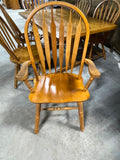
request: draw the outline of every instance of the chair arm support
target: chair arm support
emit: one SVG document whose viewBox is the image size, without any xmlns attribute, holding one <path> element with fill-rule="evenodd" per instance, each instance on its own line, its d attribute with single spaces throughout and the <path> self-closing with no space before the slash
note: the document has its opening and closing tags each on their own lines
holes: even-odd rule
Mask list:
<svg viewBox="0 0 120 160">
<path fill-rule="evenodd" d="M 92 60 L 88 59 L 85 59 L 85 62 L 88 66 L 89 73 L 92 78 L 99 78 L 101 74 L 100 73 L 97 69 L 95 65 Z"/>
<path fill-rule="evenodd" d="M 91 77 L 89 79 L 86 85 L 85 86 L 85 87 L 87 90 L 95 78 L 99 78 L 101 74 L 100 73 L 97 69 L 94 63 L 92 63 L 94 62 L 89 59 L 85 59 L 85 62 L 88 66 L 89 73 Z"/>
<path fill-rule="evenodd" d="M 23 81 L 27 87 L 28 87 L 31 92 L 33 89 L 31 85 L 27 79 L 28 75 L 28 67 L 31 63 L 31 61 L 27 61 L 23 63 L 20 70 L 16 76 L 16 77 L 19 81 Z"/>
<path fill-rule="evenodd" d="M 28 66 L 32 63 L 29 61 L 27 61 L 23 63 L 20 70 L 16 76 L 16 77 L 19 81 L 23 81 L 27 79 L 28 75 Z"/>
</svg>

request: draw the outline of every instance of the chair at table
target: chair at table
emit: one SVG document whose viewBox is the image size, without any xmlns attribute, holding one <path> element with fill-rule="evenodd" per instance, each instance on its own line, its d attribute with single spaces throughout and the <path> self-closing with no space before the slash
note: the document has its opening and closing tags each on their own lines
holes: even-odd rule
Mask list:
<svg viewBox="0 0 120 160">
<path fill-rule="evenodd" d="M 116 23 L 120 15 L 120 5 L 118 1 L 116 0 L 103 0 L 103 1 L 99 3 L 95 9 L 93 14 L 93 18 L 101 20 L 112 23 Z M 105 51 L 103 43 L 107 38 L 107 37 L 109 33 L 110 32 L 105 32 L 103 33 L 101 35 L 101 33 L 93 35 L 90 36 L 90 47 L 89 58 L 91 59 L 95 59 L 99 57 L 104 57 L 102 58 L 106 59 Z M 98 46 L 99 42 L 101 45 L 102 49 L 102 53 L 99 53 L 96 49 L 95 51 L 95 55 L 93 55 L 93 49 L 94 49 L 96 45 L 98 50 L 99 49 Z"/>
<path fill-rule="evenodd" d="M 21 44 L 24 46 L 26 42 L 25 41 L 24 33 L 21 33 L 21 32 L 18 27 L 12 19 L 7 12 L 3 7 L 4 6 L 0 5 L 0 10 L 1 10 L 3 14 L 6 19 L 7 22 L 11 28 L 11 30 L 16 38 L 16 41 L 20 42 L 18 44 L 20 43 Z M 33 34 L 30 30 L 29 33 L 29 38 L 32 43 L 34 41 L 33 36 Z"/>
<path fill-rule="evenodd" d="M 27 67 L 32 64 L 35 76 L 34 83 L 34 87 L 30 89 L 31 91 L 29 95 L 29 100 L 36 105 L 35 128 L 34 132 L 37 133 L 39 132 L 39 128 L 40 110 L 61 110 L 78 109 L 79 115 L 80 126 L 80 130 L 83 131 L 84 127 L 83 101 L 89 100 L 89 96 L 88 88 L 94 79 L 100 77 L 100 74 L 91 60 L 85 58 L 89 39 L 89 25 L 87 20 L 83 13 L 75 6 L 69 3 L 56 1 L 57 2 L 49 2 L 41 5 L 32 11 L 25 24 L 25 36 L 28 49 L 30 56 L 30 61 L 25 62 L 21 68 L 21 69 L 17 75 L 18 80 L 23 80 L 23 81 L 27 80 L 28 71 Z M 33 21 L 32 26 L 37 48 L 38 50 L 40 61 L 44 71 L 44 74 L 40 75 L 37 74 L 35 62 L 33 57 L 33 53 L 30 45 L 29 38 L 27 34 L 29 25 L 31 23 L 31 19 Z M 42 11 L 42 24 L 43 36 L 45 52 L 44 54 L 42 46 L 38 34 L 38 27 L 35 23 L 36 18 L 35 17 L 39 15 L 40 11 Z M 77 107 L 60 107 L 42 108 L 41 105 L 43 103 L 66 103 L 68 102 L 77 102 Z M 88 81 L 84 87 L 83 81 L 82 74 L 84 63 L 88 65 L 90 76 Z M 86 32 L 83 52 L 78 53 L 78 48 L 80 40 L 81 34 L 81 30 L 83 27 Z M 56 5 L 60 7 L 61 12 L 59 15 L 61 20 L 55 19 L 54 16 L 55 13 L 53 9 Z M 79 69 L 77 75 L 74 70 L 74 66 L 76 62 L 78 60 L 82 61 Z M 66 14 L 64 14 L 64 10 L 66 7 L 69 13 L 68 15 L 68 22 L 64 24 L 64 18 L 66 18 Z M 48 6 L 50 17 L 49 22 L 46 21 L 47 16 L 46 18 L 45 9 Z M 56 35 L 59 35 L 59 56 L 57 56 L 57 49 L 56 42 L 57 44 Z M 78 24 L 74 23 L 74 16 L 76 13 L 79 19 Z M 52 54 L 50 51 L 49 32 L 51 34 Z M 62 72 L 63 62 L 65 62 L 66 72 L 64 73 Z M 74 38 L 74 43 L 72 51 L 71 42 L 73 36 Z M 52 60 L 53 58 L 54 68 L 51 68 L 51 64 Z M 59 66 L 57 66 L 57 57 L 59 60 Z M 67 70 L 70 64 L 71 71 Z M 77 55 L 81 55 L 81 58 L 78 59 Z M 48 71 L 46 67 L 45 58 L 47 63 Z M 58 74 L 57 69 L 60 68 L 60 72 Z M 66 41 L 64 42 L 64 37 L 66 37 Z M 66 48 L 63 47 L 66 42 Z M 76 59 L 77 56 L 77 60 Z"/>
<path fill-rule="evenodd" d="M 76 0 L 76 4 L 75 5 L 87 16 L 89 14 L 91 6 L 91 0 Z"/>
<path fill-rule="evenodd" d="M 43 4 L 43 0 L 22 0 L 22 5 L 25 10 L 31 10 L 31 11 L 38 6 L 38 5 Z"/>
<path fill-rule="evenodd" d="M 20 68 L 20 65 L 26 61 L 30 59 L 28 52 L 27 47 L 23 47 L 19 42 L 12 32 L 8 25 L 6 23 L 2 18 L 1 16 L 0 18 L 0 45 L 2 45 L 10 56 L 10 61 L 15 64 L 15 73 L 14 84 L 14 88 L 17 88 L 17 84 L 18 80 L 16 79 L 16 75 L 18 72 Z M 31 46 L 34 56 L 35 62 L 39 62 L 39 59 L 36 47 L 37 46 L 33 45 Z M 25 83 L 27 84 L 27 80 Z"/>
</svg>

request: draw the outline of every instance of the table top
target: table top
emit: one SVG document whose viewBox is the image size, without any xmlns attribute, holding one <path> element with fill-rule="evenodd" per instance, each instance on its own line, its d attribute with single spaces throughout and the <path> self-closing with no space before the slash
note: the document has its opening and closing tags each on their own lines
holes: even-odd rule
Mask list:
<svg viewBox="0 0 120 160">
<path fill-rule="evenodd" d="M 114 30 L 117 26 L 118 25 L 107 22 L 92 18 L 93 17 L 87 17 L 88 23 L 89 21 L 90 34 L 94 34 L 107 31 Z M 35 22 L 40 28 L 41 30 L 42 28 L 42 14 L 40 11 L 35 18 Z M 57 23 L 60 22 L 60 9 L 54 9 L 54 18 L 55 22 L 57 22 Z M 51 21 L 51 17 L 50 10 L 48 9 L 45 14 L 46 18 L 45 16 L 46 23 L 50 25 Z M 23 18 L 27 19 L 27 18 L 31 11 L 27 11 L 23 12 L 19 12 L 19 16 L 20 14 Z M 64 16 L 65 21 L 64 19 L 64 26 L 65 24 L 67 28 L 68 17 L 69 18 L 67 11 L 63 11 L 67 13 L 64 13 L 65 17 Z M 86 33 L 84 28 L 82 28 L 81 36 L 85 36 L 85 32 Z M 74 20 L 74 23 L 72 23 L 73 25 L 77 24 L 78 19 L 76 17 Z M 59 25 L 56 24 L 56 32 L 57 30 L 59 31 L 59 29 L 57 29 L 57 26 Z M 58 36 L 57 38 L 59 38 Z M 49 32 L 49 29 L 48 30 Z"/>
</svg>

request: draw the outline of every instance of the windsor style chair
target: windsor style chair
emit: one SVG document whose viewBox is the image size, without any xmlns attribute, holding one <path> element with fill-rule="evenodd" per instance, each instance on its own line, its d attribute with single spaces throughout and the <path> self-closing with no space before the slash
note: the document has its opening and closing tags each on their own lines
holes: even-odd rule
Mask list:
<svg viewBox="0 0 120 160">
<path fill-rule="evenodd" d="M 18 27 L 12 19 L 7 12 L 3 7 L 4 6 L 0 5 L 0 9 L 2 12 L 7 21 L 7 22 L 9 25 L 11 29 L 11 30 L 16 38 L 16 40 L 18 43 L 19 45 L 19 43 L 23 45 L 21 46 L 24 46 L 26 42 L 25 41 L 24 33 L 21 33 L 21 32 Z M 30 41 L 33 42 L 34 41 L 33 36 L 33 34 L 30 30 L 28 33 Z M 42 36 L 41 37 L 42 39 Z"/>
<path fill-rule="evenodd" d="M 20 65 L 26 61 L 30 59 L 28 52 L 27 47 L 23 47 L 18 40 L 14 35 L 10 28 L 2 18 L 0 15 L 0 45 L 2 45 L 10 56 L 10 61 L 15 64 L 15 73 L 14 84 L 14 88 L 17 88 L 17 84 L 18 80 L 16 79 L 16 75 L 18 72 L 20 68 Z M 39 59 L 36 47 L 37 46 L 33 45 L 31 46 L 35 60 L 35 62 L 39 62 Z M 27 84 L 27 80 L 25 83 Z"/>
<path fill-rule="evenodd" d="M 48 2 L 41 5 L 32 11 L 25 24 L 25 36 L 28 49 L 30 56 L 30 61 L 25 62 L 21 68 L 21 69 L 17 75 L 18 80 L 23 80 L 23 81 L 27 80 L 28 71 L 27 67 L 32 64 L 35 76 L 34 83 L 34 87 L 29 87 L 30 90 L 29 99 L 31 102 L 36 104 L 35 128 L 34 132 L 38 134 L 39 130 L 40 110 L 61 110 L 78 109 L 79 113 L 80 126 L 80 130 L 83 131 L 84 129 L 83 101 L 86 101 L 89 97 L 88 88 L 94 79 L 101 77 L 99 72 L 92 61 L 88 59 L 85 59 L 89 38 L 89 25 L 87 20 L 83 13 L 75 6 L 69 3 L 56 1 L 57 2 Z M 28 29 L 32 19 L 32 27 L 40 60 L 42 66 L 45 73 L 39 76 L 37 72 L 32 50 L 30 45 L 29 38 L 27 34 Z M 38 25 L 35 24 L 35 17 L 38 12 L 42 12 L 42 25 L 45 54 L 42 47 L 38 34 L 39 34 L 38 29 Z M 41 105 L 43 103 L 66 103 L 69 102 L 77 102 L 78 106 L 76 107 L 60 107 L 42 108 Z M 83 83 L 82 72 L 84 64 L 85 62 L 89 68 L 90 78 L 84 87 Z M 81 35 L 81 31 L 83 26 L 86 31 L 85 36 L 85 40 L 83 52 L 78 53 L 78 48 L 80 40 Z M 54 18 L 54 14 L 55 14 L 53 9 L 56 5 L 60 7 L 61 11 L 60 15 L 61 19 L 58 24 L 58 20 Z M 74 63 L 75 65 L 77 55 L 80 55 L 79 59 L 81 60 L 81 64 L 77 74 L 74 73 Z M 64 19 L 66 15 L 62 13 L 65 8 L 69 11 L 69 18 L 66 26 Z M 48 25 L 46 22 L 46 15 L 45 13 L 46 7 L 49 7 L 49 16 L 51 14 Z M 56 34 L 59 34 L 59 53 L 57 53 L 57 48 L 56 44 L 57 42 L 56 38 Z M 50 52 L 50 43 L 49 38 L 48 27 L 51 31 L 51 36 L 52 52 Z M 78 24 L 72 23 L 72 19 L 74 21 L 76 13 L 79 18 Z M 63 62 L 65 62 L 66 72 L 64 73 L 62 72 Z M 72 48 L 71 45 L 72 38 L 74 38 L 74 44 Z M 54 68 L 51 67 L 52 60 L 53 58 Z M 64 39 L 64 35 L 67 31 L 66 39 Z M 59 33 L 56 33 L 56 31 L 59 26 Z M 71 69 L 71 73 L 68 69 L 69 65 Z M 60 72 L 58 74 L 58 68 L 60 68 Z M 48 67 L 48 70 L 46 66 L 45 59 Z"/>
<path fill-rule="evenodd" d="M 42 2 L 45 0 L 22 0 L 22 5 L 25 10 L 30 10 L 31 11 L 39 5 L 44 3 Z"/>
<path fill-rule="evenodd" d="M 76 4 L 75 5 L 87 16 L 89 14 L 91 6 L 91 0 L 85 0 L 87 1 L 83 0 L 76 0 Z"/>
<path fill-rule="evenodd" d="M 108 22 L 113 23 L 111 24 L 115 24 L 117 21 L 120 15 L 120 5 L 118 1 L 116 0 L 103 0 L 103 1 L 99 3 L 95 9 L 93 14 L 93 18 Z M 103 44 L 107 37 L 109 33 L 110 32 L 103 33 L 92 35 L 90 37 L 90 47 L 89 58 L 94 60 L 95 59 L 99 57 L 103 57 L 105 60 L 106 58 L 104 46 Z M 93 45 L 97 46 L 98 47 L 99 42 L 101 45 L 102 49 L 102 53 L 100 53 L 97 51 L 95 51 L 95 55 L 93 55 L 93 47 L 94 49 Z"/>
</svg>

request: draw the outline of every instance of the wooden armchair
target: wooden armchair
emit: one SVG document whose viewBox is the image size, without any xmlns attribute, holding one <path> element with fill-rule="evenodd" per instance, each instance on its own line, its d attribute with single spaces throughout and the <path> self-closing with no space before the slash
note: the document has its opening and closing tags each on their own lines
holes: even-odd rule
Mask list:
<svg viewBox="0 0 120 160">
<path fill-rule="evenodd" d="M 95 9 L 93 14 L 93 18 L 94 18 L 105 21 L 112 23 L 116 23 L 118 18 L 119 18 L 120 14 L 120 5 L 118 1 L 116 0 L 103 0 L 103 1 L 99 3 Z M 103 43 L 107 38 L 107 37 L 109 33 L 109 32 L 104 33 L 100 34 L 91 35 L 90 38 L 90 47 L 89 58 L 94 60 L 95 59 L 99 57 L 104 57 L 102 58 L 106 59 L 105 51 Z M 101 45 L 102 49 L 102 53 L 97 52 L 96 51 L 94 56 L 93 54 L 93 45 L 96 45 L 98 47 L 99 42 Z"/>
<path fill-rule="evenodd" d="M 43 4 L 43 0 L 22 0 L 22 5 L 25 10 L 30 10 L 31 11 L 38 6 L 38 5 Z"/>
<path fill-rule="evenodd" d="M 22 44 L 23 47 L 26 42 L 25 41 L 24 33 L 21 33 L 21 32 L 15 23 L 6 11 L 3 7 L 4 6 L 0 5 L 0 9 L 2 12 L 7 21 L 7 22 L 11 28 L 11 30 L 16 38 L 16 40 L 18 43 L 19 45 L 19 43 Z M 29 33 L 28 36 L 29 34 L 29 38 L 31 42 L 35 40 L 33 38 L 33 34 L 30 30 L 28 33 Z"/>
<path fill-rule="evenodd" d="M 35 76 L 34 83 L 34 87 L 29 87 L 30 90 L 29 99 L 31 102 L 36 104 L 35 128 L 34 132 L 37 133 L 39 132 L 39 128 L 40 110 L 61 110 L 78 109 L 79 114 L 80 126 L 80 130 L 83 131 L 84 129 L 83 100 L 84 101 L 88 100 L 90 95 L 89 96 L 88 88 L 94 79 L 100 77 L 100 74 L 91 60 L 85 58 L 89 39 L 89 25 L 87 20 L 83 13 L 75 6 L 69 3 L 56 1 L 57 2 L 49 2 L 41 5 L 32 11 L 26 22 L 25 27 L 25 36 L 28 49 L 30 56 L 30 61 L 25 62 L 22 66 L 19 72 L 16 77 L 20 80 L 26 81 L 28 73 L 28 64 L 32 64 Z M 31 20 L 33 21 L 32 26 L 37 48 L 41 64 L 45 73 L 39 76 L 37 72 L 32 50 L 30 45 L 29 38 L 27 33 L 29 24 L 30 24 Z M 40 12 L 42 13 L 42 20 L 43 20 L 42 24 L 45 52 L 44 54 L 42 46 L 38 34 L 39 34 L 37 24 L 36 26 L 35 21 L 36 13 L 38 17 Z M 68 102 L 77 102 L 78 106 L 76 107 L 65 107 L 59 108 L 61 107 L 53 108 L 55 107 L 47 108 L 42 108 L 41 105 L 43 103 L 66 103 Z M 81 33 L 82 26 L 86 31 L 83 53 L 78 53 L 78 48 L 80 40 Z M 84 87 L 83 81 L 82 74 L 84 63 L 88 65 L 90 76 L 90 78 Z M 74 67 L 76 60 L 77 55 L 82 55 L 81 62 L 80 68 L 77 75 L 74 72 Z M 56 5 L 62 7 L 60 8 L 61 12 L 60 15 L 61 19 L 58 23 L 58 19 L 55 19 L 54 16 L 55 13 L 53 9 Z M 45 8 L 49 6 L 49 12 L 51 16 L 51 19 L 49 19 L 49 23 L 47 25 L 46 20 Z M 65 14 L 63 14 L 66 7 L 69 11 L 68 20 L 67 24 L 64 24 L 64 20 Z M 59 33 L 59 56 L 57 56 L 56 37 Z M 71 20 L 74 20 L 74 14 L 77 14 L 79 20 L 78 24 L 73 24 Z M 50 53 L 50 49 L 49 32 L 51 35 L 52 53 Z M 65 61 L 66 72 L 64 73 L 62 72 L 63 62 Z M 74 44 L 72 50 L 71 43 L 72 37 L 74 37 Z M 51 64 L 52 60 L 53 58 L 54 68 L 51 68 Z M 71 72 L 67 70 L 70 64 L 71 68 Z M 59 66 L 57 66 L 57 57 L 59 60 Z M 66 43 L 66 48 L 64 52 L 64 43 Z M 48 70 L 46 68 L 45 58 L 46 59 Z M 58 74 L 57 69 L 60 68 L 60 72 Z"/>
<path fill-rule="evenodd" d="M 75 5 L 87 16 L 89 14 L 91 6 L 91 0 L 85 0 L 87 1 L 83 0 L 76 0 L 76 4 Z"/>
<path fill-rule="evenodd" d="M 19 42 L 17 38 L 16 38 L 11 30 L 4 20 L 3 20 L 1 16 L 0 19 L 0 45 L 2 45 L 10 56 L 10 61 L 15 64 L 15 73 L 14 84 L 14 88 L 17 88 L 17 84 L 18 80 L 16 79 L 16 75 L 18 72 L 20 68 L 20 65 L 26 61 L 30 59 L 28 52 L 27 47 L 23 47 Z M 32 45 L 34 46 L 31 46 L 34 56 L 35 60 L 35 62 L 39 62 L 39 59 L 37 51 L 36 46 Z"/>
</svg>

